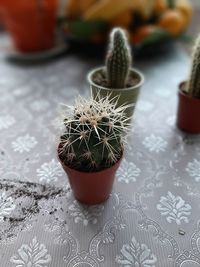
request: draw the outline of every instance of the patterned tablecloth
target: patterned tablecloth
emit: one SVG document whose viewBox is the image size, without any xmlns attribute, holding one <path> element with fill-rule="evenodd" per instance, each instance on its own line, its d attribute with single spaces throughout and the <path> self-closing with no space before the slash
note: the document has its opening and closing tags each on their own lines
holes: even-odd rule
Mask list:
<svg viewBox="0 0 200 267">
<path fill-rule="evenodd" d="M 109 200 L 101 205 L 88 207 L 80 204 L 75 200 L 69 187 L 66 176 L 56 158 L 56 140 L 59 130 L 58 110 L 61 103 L 72 103 L 75 95 L 89 95 L 89 90 L 85 81 L 85 73 L 98 62 L 69 55 L 51 62 L 32 66 L 12 64 L 6 61 L 2 54 L 0 61 L 0 250 L 0 266 L 5 267 L 118 267 L 168 267 L 175 266 L 180 267 L 200 266 L 200 161 L 200 137 L 187 135 L 176 129 L 175 125 L 177 84 L 186 77 L 189 66 L 189 59 L 180 51 L 175 50 L 164 57 L 140 61 L 137 65 L 146 75 L 146 82 L 141 93 L 125 157 L 117 174 L 113 192 Z"/>
</svg>

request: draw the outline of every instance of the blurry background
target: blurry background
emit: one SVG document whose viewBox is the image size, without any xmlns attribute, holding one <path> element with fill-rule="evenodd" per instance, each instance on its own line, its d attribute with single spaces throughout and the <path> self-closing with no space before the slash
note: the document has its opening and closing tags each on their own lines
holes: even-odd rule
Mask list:
<svg viewBox="0 0 200 267">
<path fill-rule="evenodd" d="M 200 6 L 200 4 L 199 0 L 191 0 L 192 3 L 196 6 Z"/>
<path fill-rule="evenodd" d="M 129 40 L 133 48 L 139 54 L 143 51 L 150 49 L 150 53 L 154 53 L 167 46 L 168 48 L 175 41 L 180 41 L 184 43 L 184 47 L 189 48 L 191 39 L 196 35 L 198 31 L 200 8 L 199 0 L 100 0 L 20 0 L 16 1 L 10 0 L 0 0 L 0 13 L 1 23 L 8 33 L 11 38 L 7 44 L 6 49 L 28 54 L 48 51 L 60 47 L 60 42 L 73 48 L 78 48 L 77 51 L 87 52 L 92 51 L 96 53 L 103 51 L 108 38 L 108 34 L 112 28 L 118 26 L 127 29 Z M 0 49 L 5 49 L 5 44 L 1 45 Z M 10 46 L 11 39 L 13 46 Z"/>
</svg>

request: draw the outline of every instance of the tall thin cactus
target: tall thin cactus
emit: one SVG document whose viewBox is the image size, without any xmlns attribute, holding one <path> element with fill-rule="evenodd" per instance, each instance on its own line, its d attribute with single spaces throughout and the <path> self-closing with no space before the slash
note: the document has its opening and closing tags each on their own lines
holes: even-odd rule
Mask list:
<svg viewBox="0 0 200 267">
<path fill-rule="evenodd" d="M 126 36 L 125 31 L 120 28 L 115 28 L 111 33 L 110 38 L 110 42 L 108 52 L 106 58 L 106 73 L 108 82 L 108 86 L 111 88 L 125 88 L 126 86 L 132 59 L 131 53 Z"/>
<path fill-rule="evenodd" d="M 195 98 L 196 98 L 200 99 L 200 34 L 197 39 L 194 46 L 193 55 L 192 69 L 189 82 L 188 83 L 188 90 L 187 90 L 189 95 Z"/>
<path fill-rule="evenodd" d="M 110 99 L 107 97 L 99 99 L 86 99 L 79 97 L 76 101 L 74 106 L 67 106 L 66 111 L 66 116 L 64 120 L 64 125 L 65 129 L 63 134 L 60 138 L 59 156 L 62 161 L 68 166 L 79 171 L 92 172 L 101 170 L 111 166 L 117 162 L 123 153 L 123 147 L 125 135 L 124 134 L 127 130 L 127 119 L 124 112 L 127 106 L 123 106 L 117 107 L 117 99 Z"/>
</svg>

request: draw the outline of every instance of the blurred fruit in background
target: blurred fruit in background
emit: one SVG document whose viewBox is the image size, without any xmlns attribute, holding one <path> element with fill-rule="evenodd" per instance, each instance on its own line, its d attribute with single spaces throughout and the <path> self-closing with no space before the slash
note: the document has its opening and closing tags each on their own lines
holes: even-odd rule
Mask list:
<svg viewBox="0 0 200 267">
<path fill-rule="evenodd" d="M 16 49 L 22 52 L 29 52 L 40 51 L 52 48 L 55 43 L 56 17 L 57 13 L 57 0 L 0 0 L 0 11 L 3 22 L 6 28 L 10 34 L 13 40 Z"/>
<path fill-rule="evenodd" d="M 92 43 L 106 43 L 108 33 L 112 27 L 120 26 L 128 30 L 130 38 L 130 42 L 134 45 L 151 44 L 166 39 L 173 39 L 178 37 L 185 32 L 192 18 L 192 7 L 189 0 L 67 0 L 65 7 L 65 13 L 66 17 L 62 26 L 65 33 L 68 39 L 74 39 L 81 40 Z"/>
<path fill-rule="evenodd" d="M 5 26 L 12 37 L 14 44 L 18 51 L 23 52 L 30 52 L 47 50 L 54 47 L 56 39 L 55 36 L 55 31 L 59 28 L 68 41 L 73 41 L 73 43 L 96 44 L 104 44 L 107 42 L 108 34 L 112 28 L 118 26 L 126 29 L 129 34 L 131 44 L 135 47 L 143 47 L 157 43 L 163 43 L 167 40 L 173 40 L 182 36 L 191 21 L 192 15 L 192 8 L 190 0 L 0 0 L 0 15 Z M 63 18 L 57 17 L 59 8 Z M 59 24 L 55 23 L 58 18 Z"/>
</svg>

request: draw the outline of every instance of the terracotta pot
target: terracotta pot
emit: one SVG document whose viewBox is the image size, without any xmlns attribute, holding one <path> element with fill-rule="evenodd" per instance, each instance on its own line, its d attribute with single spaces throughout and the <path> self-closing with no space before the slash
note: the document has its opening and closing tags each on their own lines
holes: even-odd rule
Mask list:
<svg viewBox="0 0 200 267">
<path fill-rule="evenodd" d="M 183 89 L 186 84 L 186 82 L 182 82 L 179 86 L 178 97 L 179 101 L 178 103 L 177 122 L 177 127 L 186 132 L 196 134 L 200 133 L 200 120 L 199 116 L 200 112 L 200 99 L 195 98 L 191 97 L 184 93 Z"/>
<path fill-rule="evenodd" d="M 91 88 L 92 95 L 94 98 L 98 95 L 104 97 L 108 95 L 112 98 L 119 95 L 118 106 L 120 106 L 124 104 L 134 104 L 133 106 L 128 108 L 125 110 L 127 118 L 131 118 L 133 115 L 136 104 L 140 90 L 140 89 L 144 82 L 144 78 L 143 74 L 139 72 L 140 71 L 134 69 L 130 69 L 130 75 L 134 77 L 137 77 L 139 81 L 138 84 L 128 88 L 120 88 L 122 89 L 114 88 L 109 88 L 97 85 L 94 81 L 94 77 L 99 73 L 105 71 L 105 67 L 99 67 L 89 72 L 88 76 L 87 78 Z"/>
<path fill-rule="evenodd" d="M 29 52 L 40 51 L 52 48 L 55 44 L 56 15 L 57 11 L 57 0 L 19 0 L 15 1 L 11 0 L 1 0 L 1 14 L 6 28 L 10 34 L 13 40 L 16 49 L 22 52 Z"/>
<path fill-rule="evenodd" d="M 59 155 L 58 158 L 60 162 L 61 162 L 62 166 L 68 177 L 70 185 L 76 199 L 81 202 L 88 205 L 93 205 L 101 203 L 107 200 L 112 190 L 113 185 L 116 172 L 121 162 L 122 158 L 114 165 L 111 167 L 101 171 L 88 173 L 89 172 L 81 172 L 73 169 L 67 166 L 60 160 Z"/>
</svg>

